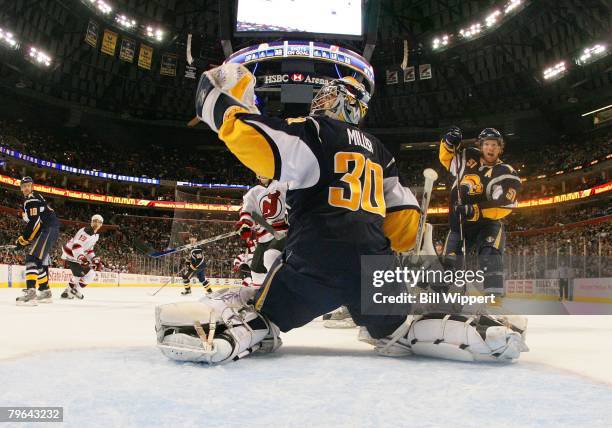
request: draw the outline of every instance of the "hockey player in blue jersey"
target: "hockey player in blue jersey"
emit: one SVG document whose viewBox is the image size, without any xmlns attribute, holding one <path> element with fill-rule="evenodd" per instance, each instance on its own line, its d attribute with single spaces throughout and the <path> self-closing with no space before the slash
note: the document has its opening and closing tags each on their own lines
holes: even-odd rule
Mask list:
<svg viewBox="0 0 612 428">
<path fill-rule="evenodd" d="M 204 287 L 207 293 L 211 293 L 212 292 L 209 281 L 205 277 L 206 262 L 204 258 L 204 253 L 202 247 L 195 247 L 190 250 L 185 260 L 185 266 L 182 275 L 183 283 L 185 288 L 181 295 L 187 295 L 191 294 L 191 279 L 195 276 Z M 190 236 L 189 241 L 191 245 L 195 244 L 198 239 L 194 236 Z"/>
<path fill-rule="evenodd" d="M 411 353 L 409 327 L 413 324 L 404 316 L 375 316 L 362 314 L 360 305 L 361 255 L 389 255 L 410 250 L 415 244 L 420 212 L 416 199 L 400 178 L 395 160 L 380 141 L 357 126 L 367 112 L 369 96 L 362 84 L 350 77 L 335 80 L 321 89 L 313 100 L 309 116 L 285 120 L 261 115 L 253 103 L 255 78 L 245 67 L 235 64 L 226 64 L 203 74 L 196 95 L 197 116 L 212 129 L 239 160 L 258 175 L 288 184 L 289 229 L 285 251 L 269 271 L 259 292 L 245 288 L 203 300 L 198 304 L 171 304 L 157 307 L 156 318 L 158 344 L 163 353 L 173 359 L 214 363 L 236 360 L 256 351 L 273 351 L 281 345 L 279 334 L 304 325 L 319 316 L 345 304 L 357 325 L 363 327 L 364 337 L 384 355 L 406 355 Z M 194 327 L 193 319 L 201 320 Z"/>
</svg>

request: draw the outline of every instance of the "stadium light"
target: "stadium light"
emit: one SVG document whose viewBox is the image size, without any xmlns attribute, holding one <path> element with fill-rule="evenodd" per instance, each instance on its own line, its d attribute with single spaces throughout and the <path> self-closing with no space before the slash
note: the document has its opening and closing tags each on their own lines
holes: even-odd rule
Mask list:
<svg viewBox="0 0 612 428">
<path fill-rule="evenodd" d="M 543 75 L 543 76 L 545 80 L 549 80 L 554 78 L 559 77 L 567 71 L 565 70 L 567 70 L 565 61 L 561 61 L 553 66 L 548 68 L 544 70 Z"/>
<path fill-rule="evenodd" d="M 159 28 L 154 28 L 150 26 L 146 26 L 146 33 L 147 37 L 160 41 L 163 40 L 164 32 Z"/>
<path fill-rule="evenodd" d="M 523 0 L 510 0 L 506 5 L 504 9 L 504 13 L 507 15 L 508 14 L 514 10 L 519 6 L 521 5 L 522 1 Z"/>
<path fill-rule="evenodd" d="M 432 43 L 434 51 L 435 50 L 447 46 L 449 42 L 449 36 L 447 35 L 443 35 L 443 36 L 435 38 Z"/>
<path fill-rule="evenodd" d="M 18 43 L 16 39 L 15 41 L 14 35 L 10 32 L 7 31 L 0 28 L 0 43 L 1 43 L 11 48 L 16 49 L 18 48 Z"/>
<path fill-rule="evenodd" d="M 51 57 L 44 52 L 32 46 L 29 51 L 28 56 L 31 62 L 49 67 L 51 63 Z"/>
<path fill-rule="evenodd" d="M 468 29 L 461 29 L 459 32 L 460 35 L 465 38 L 469 38 L 473 37 L 477 35 L 482 31 L 480 23 L 476 23 L 471 25 Z"/>
<path fill-rule="evenodd" d="M 596 44 L 592 46 L 585 48 L 580 56 L 575 60 L 576 64 L 581 65 L 585 65 L 592 62 L 596 61 L 601 58 L 608 54 L 608 46 L 604 44 Z"/>
<path fill-rule="evenodd" d="M 122 14 L 118 14 L 115 18 L 116 22 L 121 26 L 127 29 L 131 29 L 135 27 L 137 23 L 134 19 L 129 18 Z"/>
<path fill-rule="evenodd" d="M 449 46 L 451 37 L 455 36 L 460 37 L 466 41 L 475 39 L 483 35 L 491 32 L 502 23 L 506 16 L 511 12 L 515 13 L 522 9 L 528 2 L 521 0 L 509 0 L 501 7 L 490 12 L 483 17 L 481 21 L 472 23 L 469 27 L 465 27 L 459 30 L 458 33 L 438 36 L 432 39 L 432 46 L 433 50 L 441 50 Z"/>
<path fill-rule="evenodd" d="M 112 7 L 108 4 L 102 0 L 97 0 L 97 2 L 95 4 L 97 9 L 104 14 L 109 14 L 111 11 L 112 13 Z"/>
<path fill-rule="evenodd" d="M 488 16 L 485 20 L 485 23 L 488 28 L 490 28 L 495 25 L 498 21 L 501 14 L 500 10 L 496 10 Z"/>
</svg>

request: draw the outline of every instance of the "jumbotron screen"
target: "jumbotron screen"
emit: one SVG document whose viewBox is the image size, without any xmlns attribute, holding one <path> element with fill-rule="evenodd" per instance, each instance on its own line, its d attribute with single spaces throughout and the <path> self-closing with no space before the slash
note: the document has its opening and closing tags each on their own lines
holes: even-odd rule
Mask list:
<svg viewBox="0 0 612 428">
<path fill-rule="evenodd" d="M 276 32 L 283 33 L 293 32 L 358 36 L 362 36 L 362 0 L 357 0 L 238 0 L 236 26 L 236 33 L 272 33 Z"/>
</svg>

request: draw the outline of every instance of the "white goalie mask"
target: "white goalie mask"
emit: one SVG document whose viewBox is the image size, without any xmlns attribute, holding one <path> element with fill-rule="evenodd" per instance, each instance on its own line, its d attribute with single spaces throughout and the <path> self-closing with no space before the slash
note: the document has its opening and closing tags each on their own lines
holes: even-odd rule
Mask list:
<svg viewBox="0 0 612 428">
<path fill-rule="evenodd" d="M 364 85 L 352 77 L 349 76 L 333 80 L 328 84 L 322 87 L 315 96 L 311 104 L 310 114 L 323 114 L 334 119 L 356 125 L 364 118 L 367 113 L 370 96 L 366 90 Z"/>
</svg>

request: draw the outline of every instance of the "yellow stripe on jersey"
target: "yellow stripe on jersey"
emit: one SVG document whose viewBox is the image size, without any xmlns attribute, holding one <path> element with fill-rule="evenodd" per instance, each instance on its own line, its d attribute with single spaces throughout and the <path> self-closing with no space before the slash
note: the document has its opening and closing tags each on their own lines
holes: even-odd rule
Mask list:
<svg viewBox="0 0 612 428">
<path fill-rule="evenodd" d="M 512 211 L 512 209 L 497 207 L 495 208 L 485 208 L 481 210 L 481 214 L 483 218 L 491 219 L 496 220 L 503 218 L 510 214 Z"/>
<path fill-rule="evenodd" d="M 448 148 L 445 143 L 442 141 L 440 143 L 439 155 L 439 159 L 442 164 L 446 169 L 450 171 L 451 163 L 454 156 L 454 151 Z"/>
<path fill-rule="evenodd" d="M 265 137 L 255 128 L 236 118 L 236 113 L 243 113 L 248 111 L 242 109 L 236 109 L 226 116 L 222 125 L 219 130 L 218 136 L 226 145 L 231 152 L 247 167 L 253 171 L 258 175 L 269 178 L 274 178 L 275 164 L 273 151 Z"/>
<path fill-rule="evenodd" d="M 37 218 L 36 223 L 31 234 L 27 239 L 29 241 L 31 241 L 37 234 L 40 228 L 41 224 L 40 218 Z"/>
<path fill-rule="evenodd" d="M 409 250 L 414 247 L 416 241 L 416 237 L 420 215 L 419 211 L 415 209 L 405 209 L 399 211 L 387 212 L 386 216 L 383 223 L 383 231 L 386 237 L 390 240 L 392 249 L 397 252 L 404 252 Z"/>
</svg>

